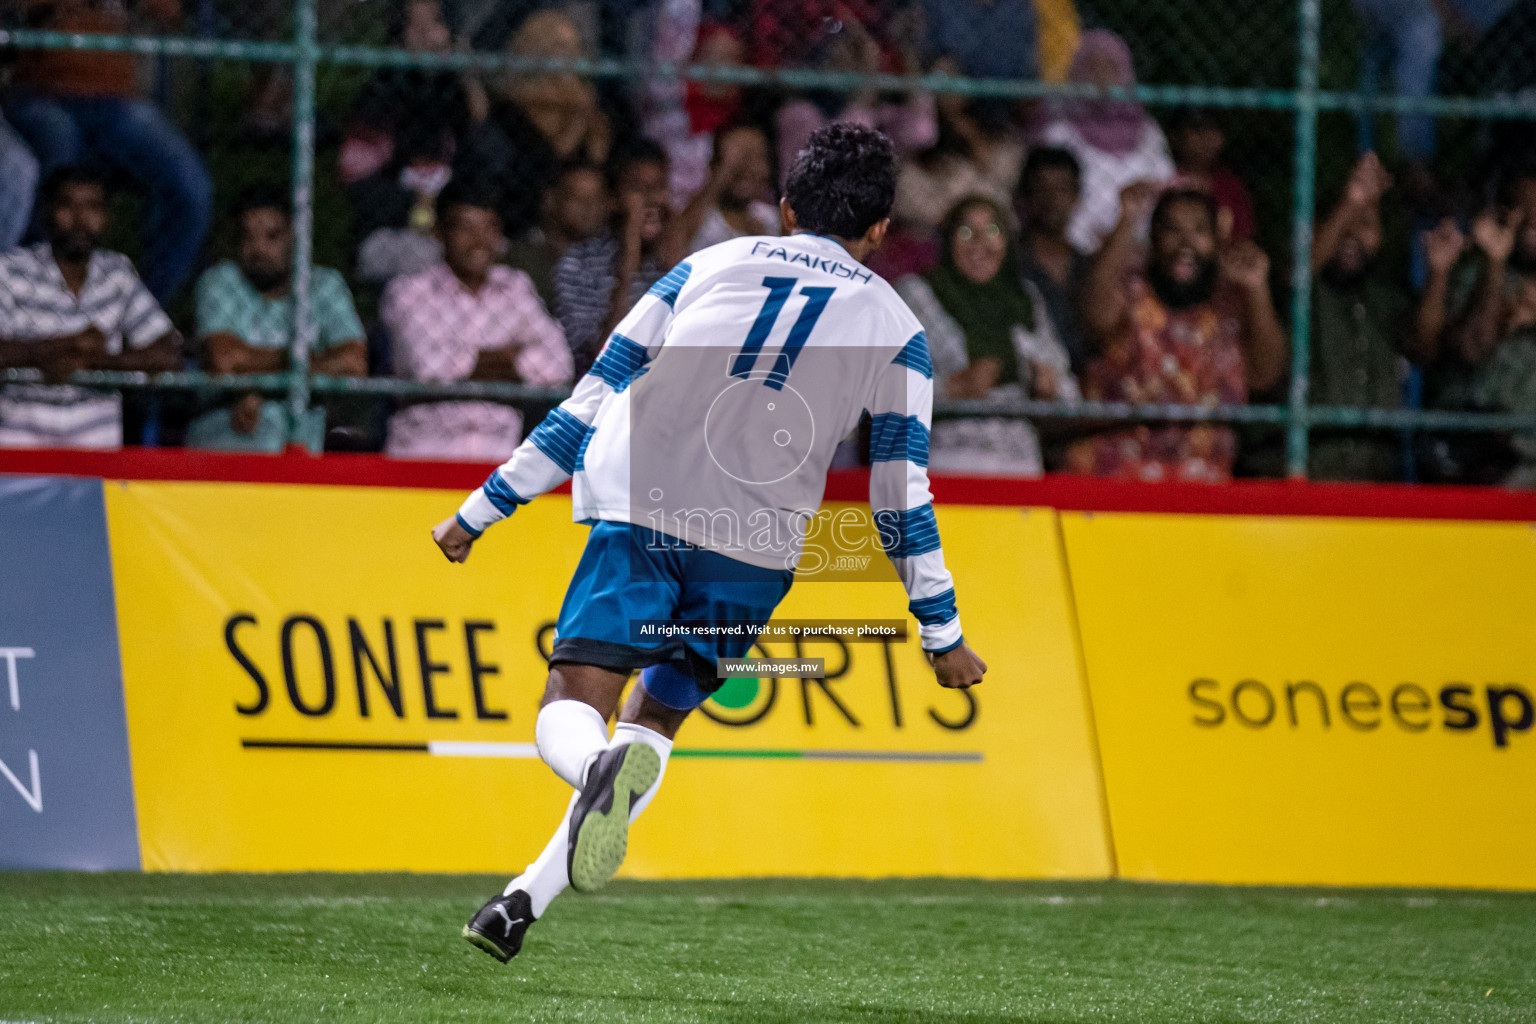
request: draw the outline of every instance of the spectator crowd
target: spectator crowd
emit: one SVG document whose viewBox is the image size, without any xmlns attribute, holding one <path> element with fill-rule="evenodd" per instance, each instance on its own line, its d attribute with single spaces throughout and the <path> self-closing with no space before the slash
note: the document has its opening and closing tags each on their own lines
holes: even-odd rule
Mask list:
<svg viewBox="0 0 1536 1024">
<path fill-rule="evenodd" d="M 315 267 L 309 279 L 309 372 L 334 377 L 393 376 L 422 382 L 501 381 L 565 388 L 591 366 L 608 334 L 634 302 L 691 252 L 737 236 L 778 234 L 781 176 L 812 131 L 836 120 L 881 127 L 901 155 L 891 233 L 870 267 L 891 281 L 925 326 L 939 399 L 982 403 L 981 415 L 937 422 L 930 461 L 935 471 L 1032 476 L 1051 470 L 1135 479 L 1213 481 L 1282 471 L 1273 439 L 1221 424 L 1030 421 L 986 412 L 1025 399 L 1218 406 L 1279 399 L 1290 385 L 1289 335 L 1271 287 L 1286 275 L 1265 250 L 1249 185 L 1226 161 L 1223 119 L 1208 108 L 1153 113 L 1123 93 L 1032 101 L 870 90 L 774 92 L 718 81 L 593 81 L 567 71 L 471 72 L 388 67 L 373 74 L 338 120 L 334 174 L 347 199 L 352 248 L 346 268 Z M 69 383 L 74 370 L 201 370 L 236 377 L 287 371 L 293 330 L 294 225 L 286 191 L 254 187 L 220 198 L 234 236 L 225 253 L 209 252 L 217 185 L 180 126 L 139 93 L 135 60 L 125 52 L 22 50 L 6 70 L 0 105 L 0 368 L 38 368 L 42 381 L 0 388 L 0 446 L 113 447 L 125 441 L 122 397 Z M 1433 132 L 1406 117 L 1391 171 L 1362 131 L 1362 153 L 1346 181 L 1318 183 L 1326 202 L 1313 234 L 1310 403 L 1327 406 L 1536 412 L 1536 152 L 1500 152 L 1476 204 L 1431 217 Z M 643 60 L 1056 80 L 1114 88 L 1136 85 L 1134 47 L 1106 28 L 1083 30 L 1070 0 L 760 0 L 731 4 L 657 0 L 623 6 L 623 47 Z M 280 451 L 290 440 L 423 459 L 504 460 L 532 425 L 529 408 L 490 400 L 325 398 L 298 424 L 278 396 L 253 379 L 250 392 L 224 390 L 151 415 L 162 438 L 209 450 Z M 1384 481 L 1408 477 L 1536 486 L 1536 435 L 1403 436 L 1400 432 L 1314 429 L 1309 470 L 1313 478 Z M 605 4 L 522 5 L 503 21 L 506 52 L 518 58 L 594 58 L 616 33 Z M 11 0 L 31 26 L 73 33 L 179 23 L 179 0 Z M 392 45 L 437 54 L 459 47 L 467 32 L 446 0 L 394 0 L 386 32 Z M 122 186 L 142 195 L 135 262 L 104 247 Z M 1381 75 L 1380 40 L 1405 28 L 1387 0 L 1356 1 L 1370 46 L 1364 70 Z M 1423 55 L 1399 43 L 1396 74 L 1404 88 L 1421 89 Z M 189 307 L 180 332 L 164 310 Z M 1402 273 L 1383 252 L 1408 252 Z"/>
</svg>

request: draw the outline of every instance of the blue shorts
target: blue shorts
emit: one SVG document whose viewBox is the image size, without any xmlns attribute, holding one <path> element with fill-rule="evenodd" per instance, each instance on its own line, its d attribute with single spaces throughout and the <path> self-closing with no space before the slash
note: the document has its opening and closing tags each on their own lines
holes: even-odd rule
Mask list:
<svg viewBox="0 0 1536 1024">
<path fill-rule="evenodd" d="M 641 678 L 652 698 L 676 710 L 690 710 L 705 701 L 721 684 L 716 675 L 716 659 L 744 657 L 756 637 L 691 638 L 644 643 L 632 631 L 631 622 L 695 620 L 766 622 L 793 583 L 793 571 L 760 568 L 668 537 L 659 537 L 647 528 L 627 523 L 600 521 L 593 528 L 560 610 L 551 660 L 592 665 L 618 671 L 645 670 Z"/>
</svg>

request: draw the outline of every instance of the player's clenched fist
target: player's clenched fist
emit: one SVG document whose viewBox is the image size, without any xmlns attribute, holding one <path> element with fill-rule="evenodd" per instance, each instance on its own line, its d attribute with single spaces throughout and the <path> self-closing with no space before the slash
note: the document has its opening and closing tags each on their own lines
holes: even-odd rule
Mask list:
<svg viewBox="0 0 1536 1024">
<path fill-rule="evenodd" d="M 446 557 L 452 562 L 461 563 L 467 559 L 475 538 L 460 524 L 456 516 L 452 516 L 437 525 L 433 531 L 433 538 Z"/>
<path fill-rule="evenodd" d="M 966 688 L 981 682 L 987 666 L 967 645 L 962 643 L 958 648 L 933 656 L 932 662 L 933 667 L 940 685 L 947 688 Z"/>
</svg>

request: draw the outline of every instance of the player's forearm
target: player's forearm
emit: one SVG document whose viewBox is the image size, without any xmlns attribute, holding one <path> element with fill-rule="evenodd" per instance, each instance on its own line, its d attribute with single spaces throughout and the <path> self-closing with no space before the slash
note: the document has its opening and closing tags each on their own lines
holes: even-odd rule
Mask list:
<svg viewBox="0 0 1536 1024">
<path fill-rule="evenodd" d="M 930 653 L 938 653 L 954 648 L 964 641 L 952 577 L 945 566 L 941 547 L 894 563 L 908 593 L 909 611 L 918 622 L 922 649 Z"/>
<path fill-rule="evenodd" d="M 457 514 L 458 523 L 474 537 L 478 537 L 493 524 L 511 516 L 517 508 L 562 482 L 570 474 L 550 471 L 550 460 L 543 458 L 531 436 L 522 442 L 508 461 L 492 472 L 483 485 L 470 493 L 462 503 Z"/>
<path fill-rule="evenodd" d="M 570 479 L 575 474 L 577 458 L 604 401 L 651 360 L 647 345 L 654 338 L 658 346 L 672 314 L 672 305 L 654 296 L 646 296 L 614 326 L 622 330 L 607 341 L 591 369 L 577 381 L 570 396 L 555 409 L 529 435 L 505 464 L 498 468 L 481 488 L 470 494 L 459 511 L 459 524 L 476 536 L 493 523 L 512 514 L 522 504 Z"/>
<path fill-rule="evenodd" d="M 909 610 L 918 621 L 924 650 L 932 652 L 949 649 L 960 642 L 962 636 L 951 575 L 945 565 L 925 469 L 926 435 L 919 446 L 923 457 L 916 461 L 900 458 L 877 459 L 871 466 L 870 501 L 879 538 L 909 596 Z M 895 448 L 910 449 L 908 442 L 898 440 L 895 445 L 882 445 L 882 455 Z M 876 456 L 872 440 L 872 460 Z"/>
<path fill-rule="evenodd" d="M 957 606 L 952 577 L 946 567 L 936 528 L 932 523 L 932 507 L 928 505 L 919 510 L 915 517 L 890 509 L 876 511 L 876 520 L 882 543 L 908 595 L 910 613 L 918 622 L 922 649 L 930 653 L 939 653 L 954 648 L 963 642 L 963 632 Z"/>
</svg>

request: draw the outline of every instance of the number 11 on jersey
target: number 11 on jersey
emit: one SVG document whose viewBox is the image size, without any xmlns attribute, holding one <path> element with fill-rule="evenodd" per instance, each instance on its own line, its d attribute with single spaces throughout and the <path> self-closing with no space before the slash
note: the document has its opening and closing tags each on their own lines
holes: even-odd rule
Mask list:
<svg viewBox="0 0 1536 1024">
<path fill-rule="evenodd" d="M 742 348 L 733 361 L 729 375 L 745 379 L 749 377 L 785 303 L 792 294 L 799 279 L 791 277 L 765 277 L 762 283 L 769 293 L 750 330 Z M 788 374 L 836 288 L 823 286 L 805 286 L 799 290 L 806 300 L 801 312 L 792 326 L 781 352 L 775 359 L 773 368 L 764 379 L 766 386 L 776 390 L 782 389 Z"/>
</svg>

